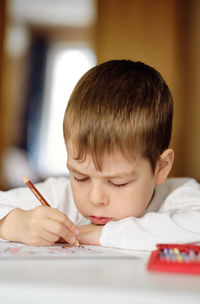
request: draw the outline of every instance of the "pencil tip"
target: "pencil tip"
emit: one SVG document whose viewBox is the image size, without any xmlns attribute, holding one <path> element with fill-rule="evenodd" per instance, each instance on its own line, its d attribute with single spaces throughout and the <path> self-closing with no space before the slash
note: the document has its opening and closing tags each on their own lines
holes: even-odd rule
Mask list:
<svg viewBox="0 0 200 304">
<path fill-rule="evenodd" d="M 22 176 L 23 181 L 26 183 L 28 182 L 28 178 L 24 176 Z"/>
<path fill-rule="evenodd" d="M 79 247 L 80 247 L 79 240 L 78 242 L 77 238 L 74 244 L 74 246 Z"/>
</svg>

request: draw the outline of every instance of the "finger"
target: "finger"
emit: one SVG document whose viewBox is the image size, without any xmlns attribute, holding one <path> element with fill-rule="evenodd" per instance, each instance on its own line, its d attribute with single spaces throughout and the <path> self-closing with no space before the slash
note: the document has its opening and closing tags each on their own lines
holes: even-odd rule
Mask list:
<svg viewBox="0 0 200 304">
<path fill-rule="evenodd" d="M 54 208 L 50 208 L 51 210 L 51 214 L 50 212 L 48 216 L 52 219 L 53 219 L 58 222 L 65 226 L 66 228 L 76 235 L 80 234 L 79 233 L 79 230 L 77 226 L 63 213 L 58 210 Z"/>
<path fill-rule="evenodd" d="M 61 223 L 54 220 L 49 219 L 47 220 L 46 220 L 43 227 L 46 231 L 50 233 L 56 237 L 57 237 L 56 242 L 59 238 L 63 238 L 66 241 L 72 244 L 76 241 L 76 238 L 74 233 L 69 230 L 66 226 Z"/>
<path fill-rule="evenodd" d="M 42 238 L 41 236 L 37 241 L 38 242 L 33 243 L 35 244 L 31 246 L 43 246 L 48 247 L 46 246 L 51 246 L 56 242 L 52 242 Z"/>
<path fill-rule="evenodd" d="M 43 239 L 44 240 L 53 244 L 53 243 L 57 242 L 60 237 L 54 233 L 46 230 L 47 229 L 43 229 L 43 230 L 40 234 L 39 238 Z"/>
<path fill-rule="evenodd" d="M 44 235 L 42 236 L 37 237 L 33 238 L 31 238 L 25 243 L 32 246 L 48 246 L 52 245 L 57 241 L 55 241 L 48 237 Z M 56 238 L 54 239 L 57 239 L 57 235 Z"/>
</svg>

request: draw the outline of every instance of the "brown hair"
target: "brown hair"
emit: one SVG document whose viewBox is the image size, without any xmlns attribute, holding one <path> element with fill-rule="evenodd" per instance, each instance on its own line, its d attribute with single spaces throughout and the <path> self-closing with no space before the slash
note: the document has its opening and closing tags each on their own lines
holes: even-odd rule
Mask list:
<svg viewBox="0 0 200 304">
<path fill-rule="evenodd" d="M 160 74 L 153 68 L 141 62 L 134 62 L 130 60 L 112 60 L 107 62 L 97 65 L 84 74 L 75 87 L 69 100 L 64 119 L 64 137 L 66 142 L 71 140 L 73 145 L 76 149 L 77 154 L 76 159 L 83 160 L 88 152 L 92 157 L 95 165 L 100 171 L 104 154 L 111 153 L 116 149 L 120 149 L 126 156 L 131 157 L 138 155 L 149 160 L 153 170 L 155 169 L 156 162 L 159 156 L 169 145 L 171 137 L 173 106 L 172 97 L 169 89 L 166 83 Z"/>
</svg>

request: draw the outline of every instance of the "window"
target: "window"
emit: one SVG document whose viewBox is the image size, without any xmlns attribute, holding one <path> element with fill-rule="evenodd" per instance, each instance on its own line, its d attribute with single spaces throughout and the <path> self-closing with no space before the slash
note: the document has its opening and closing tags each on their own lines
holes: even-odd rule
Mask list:
<svg viewBox="0 0 200 304">
<path fill-rule="evenodd" d="M 41 176 L 45 178 L 50 176 L 66 175 L 67 171 L 66 165 L 67 155 L 64 142 L 62 126 L 65 109 L 67 105 L 67 102 L 75 85 L 82 75 L 89 69 L 96 64 L 96 58 L 94 52 L 89 48 L 82 46 L 57 45 L 50 48 L 47 61 L 46 78 L 42 116 L 39 139 L 36 149 L 36 160 L 33 162 L 37 164 L 37 170 Z"/>
</svg>

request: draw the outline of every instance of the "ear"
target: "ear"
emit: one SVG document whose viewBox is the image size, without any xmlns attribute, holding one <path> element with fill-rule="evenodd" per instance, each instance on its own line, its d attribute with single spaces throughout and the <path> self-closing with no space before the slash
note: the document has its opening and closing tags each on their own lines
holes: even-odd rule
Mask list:
<svg viewBox="0 0 200 304">
<path fill-rule="evenodd" d="M 160 185 L 160 184 L 164 183 L 168 176 L 171 170 L 173 164 L 174 158 L 174 151 L 171 149 L 167 149 L 161 154 L 157 162 L 156 166 L 155 175 L 156 180 L 156 185 Z"/>
</svg>

